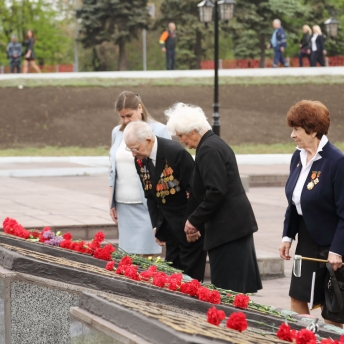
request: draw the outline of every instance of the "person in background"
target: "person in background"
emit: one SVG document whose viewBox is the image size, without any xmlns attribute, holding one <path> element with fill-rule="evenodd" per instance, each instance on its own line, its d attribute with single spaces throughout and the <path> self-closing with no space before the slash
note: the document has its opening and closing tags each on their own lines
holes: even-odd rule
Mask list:
<svg viewBox="0 0 344 344">
<path fill-rule="evenodd" d="M 121 124 L 115 127 L 112 132 L 112 146 L 110 152 L 110 160 L 111 164 L 110 177 L 110 190 L 109 195 L 110 215 L 116 225 L 118 225 L 119 237 L 119 247 L 132 254 L 138 254 L 146 256 L 161 254 L 161 247 L 156 243 L 152 226 L 150 220 L 147 204 L 141 185 L 140 179 L 137 175 L 133 158 L 131 152 L 126 150 L 126 146 L 123 140 L 123 132 L 129 122 L 140 121 L 147 122 L 157 136 L 163 137 L 167 139 L 172 139 L 169 134 L 165 125 L 154 120 L 150 115 L 139 95 L 129 91 L 124 91 L 118 97 L 116 101 L 115 108 L 120 117 Z"/>
<path fill-rule="evenodd" d="M 29 69 L 29 67 L 32 67 L 37 73 L 41 73 L 40 69 L 36 63 L 35 60 L 36 56 L 34 50 L 34 46 L 36 42 L 36 39 L 33 31 L 28 29 L 27 33 L 25 43 L 26 50 L 25 55 L 23 70 L 23 73 L 28 73 Z"/>
<path fill-rule="evenodd" d="M 274 52 L 274 55 L 273 68 L 277 68 L 280 61 L 285 67 L 289 67 L 288 63 L 285 60 L 283 54 L 287 45 L 287 41 L 285 32 L 281 25 L 281 21 L 278 19 L 273 20 L 273 25 L 274 31 L 272 35 L 271 40 L 267 47 L 268 49 L 273 48 Z"/>
<path fill-rule="evenodd" d="M 204 277 L 206 258 L 206 253 L 203 249 L 203 235 L 195 242 L 188 242 L 184 230 L 184 226 L 187 213 L 191 178 L 194 166 L 194 160 L 184 147 L 177 142 L 155 136 L 150 127 L 146 123 L 140 122 L 129 123 L 124 132 L 124 141 L 134 157 L 137 172 L 141 179 L 141 183 L 146 197 L 152 225 L 156 230 L 156 237 L 162 245 L 166 245 L 166 261 L 171 262 L 173 267 L 181 270 L 192 278 L 202 281 Z"/>
<path fill-rule="evenodd" d="M 159 42 L 160 45 L 162 50 L 166 55 L 166 69 L 169 70 L 175 70 L 176 62 L 176 26 L 175 24 L 171 22 L 168 26 L 168 30 L 164 31 L 161 36 Z"/>
<path fill-rule="evenodd" d="M 302 100 L 291 107 L 287 114 L 287 124 L 292 129 L 291 138 L 295 141 L 297 148 L 291 159 L 290 168 L 290 173 L 285 189 L 288 206 L 286 210 L 281 244 L 279 249 L 281 259 L 290 260 L 290 248 L 296 236 L 298 241 L 295 253 L 305 257 L 325 259 L 330 262 L 335 271 L 342 266 L 342 257 L 344 253 L 344 154 L 328 140 L 327 136 L 330 125 L 330 114 L 325 105 L 317 101 Z M 308 304 L 311 297 L 312 275 L 320 266 L 318 262 L 305 261 L 302 265 L 302 273 L 300 277 L 292 275 L 289 294 L 291 298 L 291 310 L 300 314 L 310 314 Z M 340 323 L 327 322 L 342 327 Z"/>
<path fill-rule="evenodd" d="M 313 35 L 311 39 L 311 46 L 312 50 L 311 57 L 311 66 L 315 68 L 318 62 L 321 66 L 325 67 L 324 55 L 328 54 L 327 53 L 324 46 L 324 38 L 322 34 L 321 28 L 317 25 L 313 26 Z"/>
<path fill-rule="evenodd" d="M 305 56 L 309 60 L 309 64 L 311 67 L 311 44 L 312 32 L 311 28 L 307 25 L 303 25 L 303 35 L 300 43 L 300 47 L 299 62 L 300 67 L 303 67 L 303 59 Z"/>
<path fill-rule="evenodd" d="M 11 41 L 8 45 L 6 51 L 9 58 L 10 66 L 10 72 L 13 74 L 16 68 L 18 74 L 21 72 L 21 63 L 22 47 L 21 43 L 17 43 L 17 37 L 14 33 L 11 37 Z"/>
<path fill-rule="evenodd" d="M 200 107 L 178 103 L 165 113 L 168 118 L 167 126 L 170 133 L 175 134 L 180 138 L 180 142 L 185 144 L 189 149 L 196 149 L 195 166 L 191 181 L 191 189 L 187 214 L 187 220 L 184 224 L 184 230 L 189 242 L 199 241 L 204 236 L 204 251 L 208 250 L 211 274 L 211 283 L 219 288 L 231 290 L 243 293 L 254 293 L 262 287 L 255 249 L 253 235 L 258 229 L 254 213 L 241 181 L 235 155 L 233 151 L 226 142 L 212 132 L 211 127 L 203 111 Z"/>
</svg>

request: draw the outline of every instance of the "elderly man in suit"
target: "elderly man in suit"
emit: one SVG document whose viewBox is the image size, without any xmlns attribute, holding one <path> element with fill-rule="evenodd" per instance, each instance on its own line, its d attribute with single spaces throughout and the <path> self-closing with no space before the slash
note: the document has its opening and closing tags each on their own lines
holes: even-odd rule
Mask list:
<svg viewBox="0 0 344 344">
<path fill-rule="evenodd" d="M 135 158 L 136 169 L 140 177 L 145 194 L 152 224 L 156 232 L 156 238 L 161 245 L 166 245 L 166 260 L 172 262 L 174 267 L 182 270 L 191 277 L 202 281 L 204 276 L 206 253 L 203 249 L 203 237 L 201 228 L 196 233 L 198 240 L 189 243 L 184 232 L 184 227 L 188 205 L 188 196 L 191 190 L 190 182 L 194 166 L 194 162 L 190 154 L 177 142 L 155 136 L 147 122 L 132 122 L 125 128 L 123 139 Z"/>
<path fill-rule="evenodd" d="M 234 153 L 227 143 L 213 133 L 204 113 L 201 108 L 178 103 L 165 114 L 170 118 L 167 125 L 170 132 L 178 135 L 182 143 L 186 144 L 188 148 L 196 148 L 196 155 L 195 166 L 191 184 L 190 207 L 185 227 L 185 231 L 190 241 L 198 240 L 198 232 L 205 226 L 204 250 L 208 251 L 210 261 L 211 281 L 217 287 L 245 293 L 254 292 L 262 288 L 253 239 L 253 233 L 258 230 L 253 210 L 242 185 Z"/>
</svg>

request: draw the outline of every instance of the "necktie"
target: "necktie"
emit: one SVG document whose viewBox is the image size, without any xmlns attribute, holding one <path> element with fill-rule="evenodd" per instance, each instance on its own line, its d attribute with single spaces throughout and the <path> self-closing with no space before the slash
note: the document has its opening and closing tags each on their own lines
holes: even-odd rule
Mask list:
<svg viewBox="0 0 344 344">
<path fill-rule="evenodd" d="M 149 170 L 153 178 L 155 177 L 155 167 L 152 161 L 152 159 L 148 157 L 147 159 L 148 165 Z"/>
</svg>

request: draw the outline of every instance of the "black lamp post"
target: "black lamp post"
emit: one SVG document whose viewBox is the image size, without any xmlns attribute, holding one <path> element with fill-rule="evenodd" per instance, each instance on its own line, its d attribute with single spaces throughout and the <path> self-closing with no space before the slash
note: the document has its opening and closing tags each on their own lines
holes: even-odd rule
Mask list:
<svg viewBox="0 0 344 344">
<path fill-rule="evenodd" d="M 218 64 L 219 62 L 219 13 L 222 21 L 228 21 L 232 19 L 234 15 L 235 0 L 204 0 L 198 4 L 199 9 L 200 21 L 204 23 L 208 23 L 212 21 L 214 12 L 215 30 L 215 36 L 214 69 L 215 74 L 214 79 L 214 88 L 213 121 L 212 125 L 214 133 L 220 136 L 219 94 Z"/>
<path fill-rule="evenodd" d="M 330 18 L 324 22 L 326 30 L 328 36 L 332 38 L 336 37 L 338 33 L 338 28 L 339 22 L 332 17 Z"/>
</svg>

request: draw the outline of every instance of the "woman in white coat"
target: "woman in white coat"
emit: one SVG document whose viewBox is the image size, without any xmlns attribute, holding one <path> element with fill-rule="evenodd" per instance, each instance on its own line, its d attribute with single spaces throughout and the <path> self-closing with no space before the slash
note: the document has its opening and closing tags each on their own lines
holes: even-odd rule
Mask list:
<svg viewBox="0 0 344 344">
<path fill-rule="evenodd" d="M 121 119 L 121 124 L 115 127 L 112 132 L 112 146 L 110 152 L 111 169 L 110 174 L 110 191 L 109 195 L 110 215 L 117 226 L 118 224 L 119 236 L 119 247 L 129 253 L 147 256 L 161 253 L 161 248 L 156 242 L 144 194 L 139 177 L 137 174 L 132 153 L 126 149 L 126 146 L 123 140 L 123 132 L 127 124 L 132 121 L 145 121 L 150 125 L 155 135 L 161 137 L 171 139 L 166 126 L 156 121 L 150 116 L 139 95 L 129 91 L 123 91 L 117 99 L 115 107 Z"/>
</svg>

